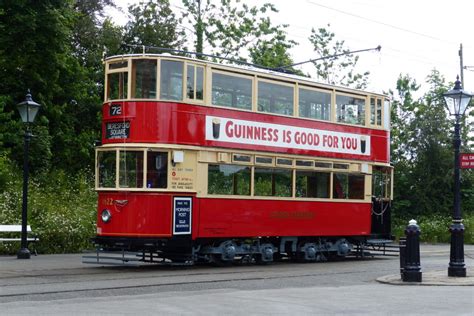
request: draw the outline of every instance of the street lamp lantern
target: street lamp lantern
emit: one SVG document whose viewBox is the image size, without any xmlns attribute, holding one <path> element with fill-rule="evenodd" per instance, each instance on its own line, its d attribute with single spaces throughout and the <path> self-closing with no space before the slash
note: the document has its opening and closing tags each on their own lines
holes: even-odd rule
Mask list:
<svg viewBox="0 0 474 316">
<path fill-rule="evenodd" d="M 31 123 L 33 122 L 40 107 L 40 104 L 39 104 L 32 100 L 32 97 L 29 90 L 28 90 L 25 101 L 22 102 L 17 105 L 18 110 L 20 114 L 21 118 L 24 123 Z"/>
<path fill-rule="evenodd" d="M 450 260 L 448 270 L 448 276 L 453 277 L 466 277 L 466 270 L 464 262 L 464 226 L 462 222 L 460 203 L 461 199 L 460 188 L 460 159 L 459 157 L 461 141 L 460 132 L 460 121 L 471 101 L 472 95 L 462 90 L 461 83 L 458 76 L 454 88 L 443 94 L 446 104 L 447 109 L 451 115 L 455 116 L 455 124 L 453 140 L 454 150 L 454 202 L 452 218 L 452 223 L 449 230 L 451 234 L 450 255 Z"/>
<path fill-rule="evenodd" d="M 29 154 L 29 144 L 32 137 L 32 134 L 29 128 L 29 124 L 33 122 L 41 105 L 33 101 L 29 90 L 28 90 L 25 101 L 18 104 L 17 107 L 23 122 L 26 123 L 26 128 L 24 136 L 24 154 L 23 177 L 23 192 L 22 215 L 21 247 L 17 254 L 18 259 L 30 259 L 30 253 L 27 242 L 27 208 L 28 184 L 29 166 L 28 162 Z"/>
<path fill-rule="evenodd" d="M 463 90 L 462 89 L 461 83 L 458 76 L 453 89 L 443 94 L 445 100 L 446 106 L 450 114 L 456 116 L 456 118 L 463 116 L 470 102 L 472 95 Z"/>
</svg>

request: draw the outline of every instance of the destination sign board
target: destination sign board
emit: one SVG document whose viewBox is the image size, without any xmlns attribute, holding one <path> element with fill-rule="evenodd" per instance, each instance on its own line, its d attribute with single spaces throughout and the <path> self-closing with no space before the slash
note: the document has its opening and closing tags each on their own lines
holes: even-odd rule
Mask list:
<svg viewBox="0 0 474 316">
<path fill-rule="evenodd" d="M 129 138 L 130 130 L 130 123 L 129 121 L 125 121 L 123 122 L 112 122 L 106 123 L 106 139 L 122 139 Z"/>
</svg>

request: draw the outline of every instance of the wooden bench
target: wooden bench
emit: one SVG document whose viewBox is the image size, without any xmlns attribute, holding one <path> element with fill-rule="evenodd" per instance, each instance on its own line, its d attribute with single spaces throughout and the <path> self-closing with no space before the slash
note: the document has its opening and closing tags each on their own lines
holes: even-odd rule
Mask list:
<svg viewBox="0 0 474 316">
<path fill-rule="evenodd" d="M 6 237 L 0 236 L 0 242 L 2 243 L 21 242 L 21 239 L 22 225 L 0 225 L 0 233 L 1 235 L 8 234 L 12 234 L 17 233 L 19 237 Z M 35 243 L 40 240 L 39 239 L 32 231 L 31 226 L 27 224 L 27 246 L 31 243 Z M 36 249 L 32 250 L 36 256 L 37 254 Z"/>
</svg>

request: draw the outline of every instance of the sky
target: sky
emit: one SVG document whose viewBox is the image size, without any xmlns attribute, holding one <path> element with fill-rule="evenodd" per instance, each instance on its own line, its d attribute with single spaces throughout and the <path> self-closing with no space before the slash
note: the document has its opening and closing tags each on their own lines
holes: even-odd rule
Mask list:
<svg viewBox="0 0 474 316">
<path fill-rule="evenodd" d="M 420 92 L 426 92 L 429 87 L 425 80 L 433 69 L 437 69 L 447 82 L 455 82 L 456 76 L 461 74 L 459 51 L 462 43 L 463 49 L 464 78 L 463 90 L 474 93 L 474 21 L 472 7 L 469 0 L 458 0 L 454 2 L 418 0 L 257 0 L 243 0 L 244 2 L 255 5 L 272 2 L 280 12 L 271 16 L 271 20 L 276 24 L 288 24 L 288 38 L 297 41 L 299 45 L 291 51 L 293 59 L 296 62 L 317 58 L 308 39 L 312 28 L 328 27 L 334 33 L 337 40 L 345 42 L 346 49 L 355 50 L 374 48 L 381 44 L 381 51 L 359 53 L 358 72 L 370 71 L 368 90 L 379 93 L 386 92 L 390 89 L 395 90 L 397 78 L 402 74 L 408 74 L 421 85 Z M 140 2 L 137 0 L 116 0 L 116 4 L 126 12 L 127 4 Z M 127 21 L 125 15 L 114 11 L 115 22 L 122 25 Z M 171 0 L 172 10 L 179 11 L 183 8 L 180 0 Z M 312 73 L 313 67 L 309 65 L 301 70 Z"/>
</svg>

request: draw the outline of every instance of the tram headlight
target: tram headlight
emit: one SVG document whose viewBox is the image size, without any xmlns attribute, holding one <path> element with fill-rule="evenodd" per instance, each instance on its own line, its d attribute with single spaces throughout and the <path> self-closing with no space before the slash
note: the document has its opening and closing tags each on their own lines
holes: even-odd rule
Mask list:
<svg viewBox="0 0 474 316">
<path fill-rule="evenodd" d="M 106 223 L 110 221 L 112 216 L 111 212 L 107 209 L 104 209 L 101 213 L 101 217 L 103 222 Z"/>
</svg>

